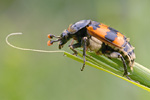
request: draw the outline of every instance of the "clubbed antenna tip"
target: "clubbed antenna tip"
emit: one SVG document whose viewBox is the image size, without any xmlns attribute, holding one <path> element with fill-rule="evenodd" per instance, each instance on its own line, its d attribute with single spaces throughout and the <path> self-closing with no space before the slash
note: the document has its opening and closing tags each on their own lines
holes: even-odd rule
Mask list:
<svg viewBox="0 0 150 100">
<path fill-rule="evenodd" d="M 55 42 L 61 41 L 60 40 L 60 36 L 57 36 L 50 34 L 49 33 L 48 38 L 51 39 L 54 37 L 59 39 L 55 40 L 49 40 L 47 43 L 48 46 L 50 46 Z"/>
<path fill-rule="evenodd" d="M 48 46 L 51 46 L 53 43 L 50 39 L 47 43 Z"/>
<path fill-rule="evenodd" d="M 52 39 L 53 37 L 58 38 L 60 38 L 60 36 L 56 36 L 51 34 L 48 34 L 48 38 Z"/>
</svg>

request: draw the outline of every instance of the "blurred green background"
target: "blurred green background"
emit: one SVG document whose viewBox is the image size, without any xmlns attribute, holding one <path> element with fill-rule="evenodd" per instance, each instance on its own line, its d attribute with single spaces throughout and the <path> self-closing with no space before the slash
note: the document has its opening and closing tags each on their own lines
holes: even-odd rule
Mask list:
<svg viewBox="0 0 150 100">
<path fill-rule="evenodd" d="M 54 34 L 59 35 L 63 30 L 67 28 L 69 24 L 84 19 L 91 19 L 108 25 L 120 31 L 125 35 L 130 38 L 132 45 L 136 47 L 135 52 L 137 57 L 136 62 L 140 63 L 150 69 L 149 62 L 150 48 L 149 44 L 150 40 L 150 0 L 73 0 L 75 1 L 69 0 L 0 0 L 0 100 L 149 100 L 150 96 L 150 93 L 134 85 L 100 70 L 95 69 L 91 67 L 87 66 L 83 72 L 80 71 L 82 64 L 66 57 L 61 53 L 42 53 L 26 51 L 23 51 L 12 48 L 5 43 L 5 37 L 9 34 L 13 32 L 20 32 L 24 33 L 23 35 L 10 37 L 9 41 L 16 46 L 29 48 L 49 50 L 57 50 L 58 48 L 57 43 L 50 47 L 47 46 L 47 40 L 48 42 L 47 34 L 51 33 Z M 67 45 L 62 49 L 71 52 Z"/>
</svg>

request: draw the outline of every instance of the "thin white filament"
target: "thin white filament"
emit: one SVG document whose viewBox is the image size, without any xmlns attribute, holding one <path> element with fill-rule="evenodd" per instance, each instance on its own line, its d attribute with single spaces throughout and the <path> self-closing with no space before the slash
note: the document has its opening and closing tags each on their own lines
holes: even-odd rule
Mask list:
<svg viewBox="0 0 150 100">
<path fill-rule="evenodd" d="M 22 33 L 13 33 L 9 34 L 6 38 L 6 43 L 10 46 L 17 49 L 22 50 L 28 51 L 41 52 L 49 53 L 53 53 L 66 52 L 62 50 L 49 51 L 45 50 L 43 50 L 31 49 L 27 48 L 23 48 L 12 45 L 9 41 L 8 43 L 8 39 L 10 36 L 17 35 L 22 35 Z"/>
</svg>

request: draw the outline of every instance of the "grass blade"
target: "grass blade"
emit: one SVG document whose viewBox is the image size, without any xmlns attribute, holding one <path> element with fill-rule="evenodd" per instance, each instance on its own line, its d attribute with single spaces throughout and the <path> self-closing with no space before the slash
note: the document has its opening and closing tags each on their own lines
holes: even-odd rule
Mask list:
<svg viewBox="0 0 150 100">
<path fill-rule="evenodd" d="M 143 66 L 137 63 L 136 62 L 133 68 L 133 73 L 128 67 L 129 74 L 130 72 L 129 76 L 133 81 L 130 80 L 125 77 L 123 77 L 124 70 L 122 64 L 122 62 L 120 60 L 116 59 L 110 59 L 104 56 L 100 56 L 95 54 L 96 53 L 87 52 L 86 60 L 86 65 L 88 65 L 95 68 L 102 70 L 118 77 L 139 87 L 150 92 L 150 70 Z M 67 52 L 64 52 L 64 54 L 68 57 L 77 61 L 83 63 L 83 59 L 82 55 L 79 50 L 78 56 L 79 54 L 79 57 L 73 55 Z"/>
</svg>

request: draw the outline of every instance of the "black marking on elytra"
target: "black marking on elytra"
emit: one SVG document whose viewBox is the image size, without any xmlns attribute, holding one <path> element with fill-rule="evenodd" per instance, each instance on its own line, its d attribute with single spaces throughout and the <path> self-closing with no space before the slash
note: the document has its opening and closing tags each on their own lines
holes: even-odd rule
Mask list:
<svg viewBox="0 0 150 100">
<path fill-rule="evenodd" d="M 99 25 L 101 24 L 96 24 L 95 26 L 99 28 L 101 27 Z"/>
<path fill-rule="evenodd" d="M 91 27 L 93 27 L 93 30 L 95 30 L 99 27 L 96 27 L 95 25 Z"/>
<path fill-rule="evenodd" d="M 93 28 L 93 30 L 97 30 L 95 29 L 100 28 L 99 24 L 94 24 L 96 25 L 91 25 Z"/>
<path fill-rule="evenodd" d="M 92 26 L 94 31 L 95 30 L 98 28 L 100 28 L 99 24 L 100 26 L 100 23 L 99 22 L 93 21 L 92 21 L 89 26 Z"/>
<path fill-rule="evenodd" d="M 118 31 L 119 33 L 119 31 L 113 28 L 109 27 L 107 28 L 112 31 L 113 31 L 116 35 Z"/>
<path fill-rule="evenodd" d="M 115 32 L 111 30 L 109 32 L 105 32 L 108 34 L 105 36 L 106 40 L 107 40 L 111 42 L 113 42 L 117 36 L 118 35 L 113 33 Z"/>
</svg>

